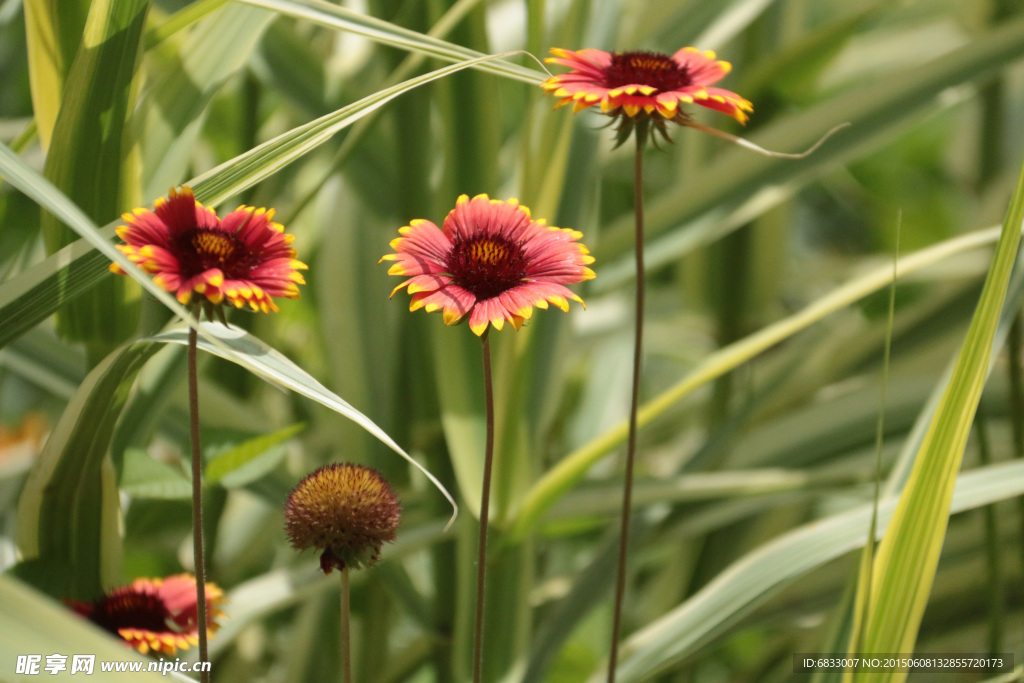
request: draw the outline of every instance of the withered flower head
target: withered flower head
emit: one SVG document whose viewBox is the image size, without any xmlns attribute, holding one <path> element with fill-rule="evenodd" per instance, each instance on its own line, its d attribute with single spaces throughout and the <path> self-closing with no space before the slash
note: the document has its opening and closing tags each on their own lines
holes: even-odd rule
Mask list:
<svg viewBox="0 0 1024 683">
<path fill-rule="evenodd" d="M 285 530 L 293 547 L 299 550 L 314 548 L 321 550 L 320 564 L 323 571 L 328 574 L 334 569 L 357 569 L 370 566 L 378 560 L 383 543 L 395 540 L 401 512 L 397 498 L 387 481 L 374 469 L 350 463 L 336 463 L 321 467 L 301 480 L 290 494 L 285 506 Z"/>
</svg>

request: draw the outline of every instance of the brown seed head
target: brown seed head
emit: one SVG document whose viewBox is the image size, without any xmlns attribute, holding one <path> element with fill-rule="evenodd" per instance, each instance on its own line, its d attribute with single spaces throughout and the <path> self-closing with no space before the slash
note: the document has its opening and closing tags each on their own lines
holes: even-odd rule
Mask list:
<svg viewBox="0 0 1024 683">
<path fill-rule="evenodd" d="M 348 463 L 337 463 L 321 467 L 301 480 L 290 494 L 285 506 L 285 530 L 293 547 L 300 550 L 315 548 L 323 551 L 320 559 L 322 571 L 329 574 L 332 569 L 360 568 L 372 565 L 379 557 L 382 544 L 395 540 L 401 512 L 397 498 L 387 481 L 375 469 Z"/>
</svg>

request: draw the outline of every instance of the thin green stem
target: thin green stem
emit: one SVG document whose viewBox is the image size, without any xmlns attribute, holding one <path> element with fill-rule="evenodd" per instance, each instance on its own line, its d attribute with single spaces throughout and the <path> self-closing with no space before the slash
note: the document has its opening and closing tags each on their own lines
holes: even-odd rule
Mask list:
<svg viewBox="0 0 1024 683">
<path fill-rule="evenodd" d="M 857 616 L 854 622 L 857 626 L 848 652 L 859 652 L 866 636 L 866 629 L 870 616 L 871 601 L 878 521 L 878 512 L 882 483 L 882 450 L 884 445 L 885 425 L 890 379 L 892 338 L 895 324 L 895 314 L 902 218 L 900 214 L 895 233 L 892 279 L 889 294 L 887 325 L 883 353 L 879 414 L 876 424 L 874 484 L 872 516 L 862 558 L 861 569 L 863 573 L 863 614 Z"/>
<path fill-rule="evenodd" d="M 340 653 L 343 678 L 343 683 L 352 683 L 350 620 L 350 580 L 348 568 L 343 568 L 340 572 L 341 576 L 340 605 Z"/>
<path fill-rule="evenodd" d="M 636 276 L 635 327 L 632 389 L 622 507 L 617 576 L 611 639 L 611 646 L 607 680 L 611 683 L 615 682 L 626 578 L 635 458 L 638 424 L 639 390 L 641 366 L 645 296 L 642 179 L 642 155 L 646 137 L 637 130 L 634 167 L 635 173 L 634 189 Z"/>
<path fill-rule="evenodd" d="M 480 511 L 480 525 L 478 546 L 477 598 L 475 624 L 474 651 L 474 683 L 480 683 L 482 679 L 483 645 L 483 627 L 485 584 L 487 534 L 488 527 L 494 436 L 494 410 L 489 332 L 489 327 L 481 336 L 483 353 L 486 423 L 486 435 L 485 456 Z"/>
<path fill-rule="evenodd" d="M 198 384 L 197 369 L 197 330 L 193 326 L 189 331 L 188 357 L 187 368 L 189 392 L 192 485 L 193 521 L 193 546 L 197 601 L 197 623 L 199 643 L 199 662 L 204 663 L 209 661 L 207 626 L 207 610 L 205 585 L 206 579 L 203 536 L 202 493 L 201 473 L 202 469 L 199 426 Z M 207 668 L 203 666 L 200 676 L 201 683 L 210 683 L 210 673 Z"/>
</svg>

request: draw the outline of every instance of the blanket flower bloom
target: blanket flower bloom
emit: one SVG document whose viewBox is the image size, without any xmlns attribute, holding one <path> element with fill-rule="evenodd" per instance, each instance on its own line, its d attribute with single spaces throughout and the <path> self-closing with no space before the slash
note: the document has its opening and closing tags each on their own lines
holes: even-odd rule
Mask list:
<svg viewBox="0 0 1024 683">
<path fill-rule="evenodd" d="M 487 195 L 461 195 L 440 229 L 428 220 L 414 220 L 399 230 L 401 236 L 389 243 L 396 253 L 385 255 L 381 260 L 395 261 L 387 272 L 410 277 L 392 290 L 391 296 L 404 287 L 412 295 L 410 310 L 442 311 L 445 325 L 454 325 L 468 314 L 470 329 L 480 337 L 491 324 L 499 331 L 507 321 L 517 330 L 531 316 L 533 306 L 547 308 L 549 302 L 568 312 L 569 298 L 583 304 L 582 299 L 565 286 L 596 277 L 588 265 L 594 261 L 586 247 L 577 241 L 583 234 L 577 231 L 547 226 L 544 220 L 533 220 L 528 208 L 519 205 L 516 199 L 505 201 L 489 199 Z"/>
<path fill-rule="evenodd" d="M 129 644 L 144 654 L 150 652 L 173 656 L 177 651 L 198 643 L 198 626 L 195 578 L 187 573 L 166 578 L 139 578 L 129 585 L 115 589 L 107 595 L 93 602 L 74 601 L 69 604 L 75 611 L 107 631 L 119 635 Z M 226 602 L 220 589 L 212 583 L 206 583 L 207 627 L 212 633 L 218 629 L 216 618 L 224 615 L 218 607 Z"/>
<path fill-rule="evenodd" d="M 222 318 L 220 306 L 225 299 L 238 308 L 246 307 L 256 312 L 278 312 L 273 297 L 299 298 L 298 284 L 306 284 L 300 272 L 308 266 L 295 259 L 296 251 L 290 246 L 295 237 L 285 233 L 282 225 L 272 222 L 274 210 L 241 206 L 221 220 L 213 211 L 196 201 L 190 188 L 184 186 L 180 192 L 172 188 L 168 197 L 156 200 L 153 211 L 141 207 L 122 216 L 125 224 L 117 229 L 117 234 L 126 244 L 117 248 L 145 271 L 155 274 L 154 282 L 175 296 L 184 305 L 202 306 L 209 314 L 215 312 Z M 110 271 L 123 274 L 123 270 L 113 262 Z M 203 297 L 200 302 L 193 302 L 193 293 Z"/>
<path fill-rule="evenodd" d="M 692 47 L 684 47 L 671 56 L 647 51 L 619 52 L 611 53 L 595 49 L 573 51 L 554 47 L 546 61 L 571 68 L 570 72 L 553 76 L 542 83 L 543 90 L 559 98 L 558 107 L 572 103 L 575 113 L 599 104 L 601 112 L 620 119 L 620 143 L 626 139 L 636 124 L 652 124 L 667 138 L 665 123 L 670 121 L 683 125 L 690 119 L 680 105 L 696 104 L 731 116 L 744 125 L 753 109 L 751 103 L 735 93 L 712 85 L 722 79 L 732 68 L 728 62 L 717 60 L 714 51 L 701 51 Z"/>
<path fill-rule="evenodd" d="M 299 550 L 314 548 L 321 550 L 320 565 L 326 575 L 336 568 L 340 570 L 368 567 L 378 561 L 383 542 L 394 542 L 401 515 L 400 505 L 389 483 L 374 469 L 350 463 L 334 463 L 320 468 L 303 478 L 291 492 L 285 506 L 285 530 L 293 547 Z"/>
</svg>

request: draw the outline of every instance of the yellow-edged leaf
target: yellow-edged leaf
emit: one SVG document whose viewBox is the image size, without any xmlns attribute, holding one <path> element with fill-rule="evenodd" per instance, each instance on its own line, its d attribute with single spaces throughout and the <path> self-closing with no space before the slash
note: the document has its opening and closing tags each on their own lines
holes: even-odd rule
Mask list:
<svg viewBox="0 0 1024 683">
<path fill-rule="evenodd" d="M 44 151 L 48 149 L 61 100 L 65 82 L 80 43 L 90 2 L 86 0 L 24 0 L 24 7 L 30 87 L 35 117 L 40 141 Z"/>
<path fill-rule="evenodd" d="M 123 210 L 139 202 L 138 174 L 122 172 L 133 148 L 125 123 L 134 101 L 132 84 L 148 3 L 143 0 L 97 0 L 91 4 L 79 51 L 69 72 L 45 165 L 45 175 L 95 221 L 102 223 L 116 218 Z M 59 321 L 61 330 L 72 339 L 97 344 L 101 355 L 131 334 L 137 323 L 138 310 L 130 303 L 139 296 L 139 288 L 128 279 L 111 277 L 102 282 L 74 305 L 62 311 Z M 45 211 L 41 223 L 48 250 L 52 253 L 75 240 L 78 236 Z"/>
<path fill-rule="evenodd" d="M 984 384 L 997 324 L 1020 240 L 1021 225 L 1024 220 L 1024 171 L 1023 167 L 1002 231 L 996 254 L 968 332 L 959 352 L 950 381 L 923 441 L 914 466 L 888 529 L 878 549 L 874 564 L 871 594 L 860 651 L 867 653 L 912 653 L 933 581 L 947 526 L 953 492 L 967 440 Z M 850 675 L 850 680 L 904 681 L 907 672 L 893 672 Z"/>
</svg>

